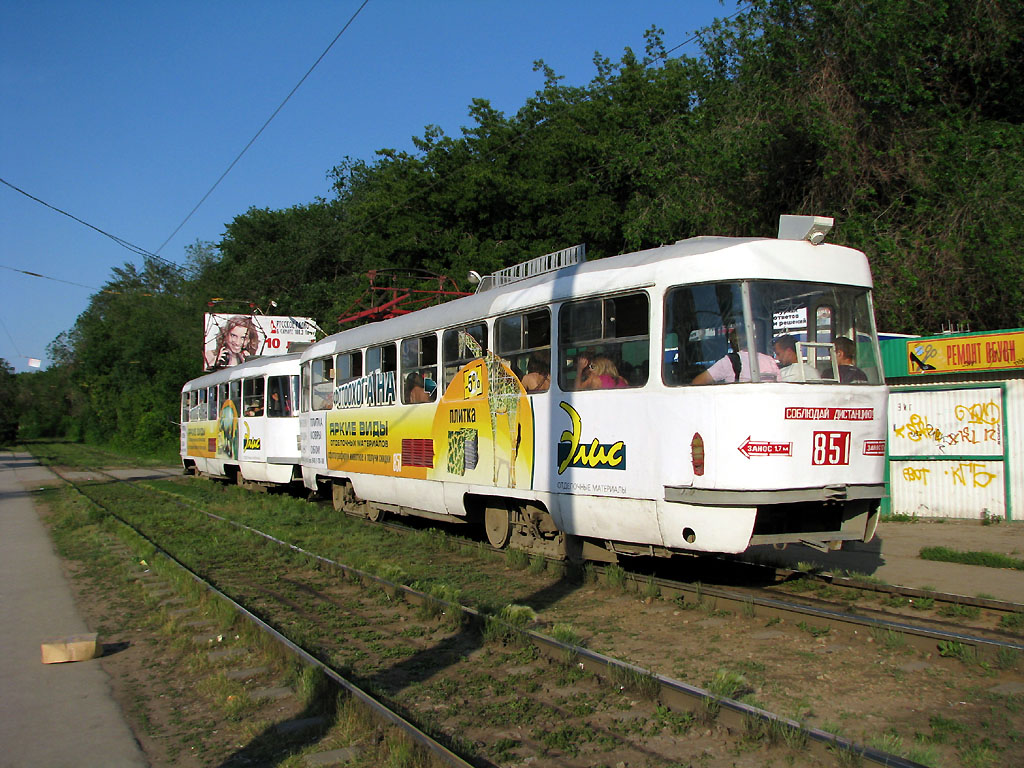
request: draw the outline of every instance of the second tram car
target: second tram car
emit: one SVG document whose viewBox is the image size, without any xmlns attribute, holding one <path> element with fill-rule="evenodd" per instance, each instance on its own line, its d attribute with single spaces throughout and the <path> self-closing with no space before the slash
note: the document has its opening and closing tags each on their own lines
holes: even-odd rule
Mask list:
<svg viewBox="0 0 1024 768">
<path fill-rule="evenodd" d="M 186 471 L 232 480 L 241 484 L 284 485 L 300 479 L 299 416 L 298 407 L 299 353 L 289 355 L 259 358 L 213 372 L 186 383 L 182 389 L 180 454 Z"/>
<path fill-rule="evenodd" d="M 825 549 L 873 536 L 884 485 L 886 397 L 872 309 L 870 270 L 863 252 L 821 242 L 822 218 L 784 216 L 786 228 L 807 225 L 798 235 L 776 239 L 700 237 L 653 249 L 569 265 L 564 251 L 488 276 L 473 296 L 332 335 L 306 348 L 301 357 L 301 417 L 302 475 L 307 488 L 333 491 L 336 507 L 375 517 L 383 511 L 482 524 L 491 543 L 559 556 L 612 560 L 621 555 L 669 555 L 680 552 L 740 552 L 755 544 L 802 542 Z"/>
</svg>

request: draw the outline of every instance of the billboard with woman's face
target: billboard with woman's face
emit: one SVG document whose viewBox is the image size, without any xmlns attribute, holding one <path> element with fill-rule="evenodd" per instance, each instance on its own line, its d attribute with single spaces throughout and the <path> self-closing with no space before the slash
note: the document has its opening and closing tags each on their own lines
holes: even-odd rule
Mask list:
<svg viewBox="0 0 1024 768">
<path fill-rule="evenodd" d="M 204 369 L 208 371 L 236 365 L 254 357 L 286 354 L 294 350 L 294 345 L 315 341 L 315 325 L 311 319 L 282 316 L 209 314 L 205 316 L 205 331 L 203 357 Z"/>
</svg>

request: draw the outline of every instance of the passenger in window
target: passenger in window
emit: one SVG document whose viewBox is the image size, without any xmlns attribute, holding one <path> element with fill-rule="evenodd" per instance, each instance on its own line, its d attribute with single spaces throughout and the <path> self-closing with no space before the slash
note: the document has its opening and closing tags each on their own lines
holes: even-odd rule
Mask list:
<svg viewBox="0 0 1024 768">
<path fill-rule="evenodd" d="M 835 339 L 834 344 L 836 351 L 836 360 L 838 364 L 840 383 L 868 383 L 868 378 L 864 371 L 856 366 L 856 346 L 850 338 L 840 336 Z"/>
<path fill-rule="evenodd" d="M 751 382 L 749 355 L 747 351 L 742 326 L 728 333 L 729 342 L 732 350 L 705 370 L 695 376 L 691 383 L 695 385 L 704 385 L 723 382 Z M 761 381 L 777 381 L 779 376 L 779 368 L 774 358 L 758 351 L 757 356 Z"/>
<path fill-rule="evenodd" d="M 604 355 L 597 355 L 588 363 L 587 374 L 579 388 L 587 390 L 621 388 L 628 387 L 628 382 L 619 373 L 617 368 L 611 359 Z"/>
<path fill-rule="evenodd" d="M 796 382 L 816 380 L 820 380 L 821 376 L 814 367 L 801 361 L 796 349 L 796 339 L 791 335 L 785 335 L 775 339 L 774 346 L 777 361 L 780 369 L 779 380 L 786 382 Z"/>
<path fill-rule="evenodd" d="M 528 393 L 538 393 L 547 391 L 550 385 L 550 358 L 548 354 L 535 354 L 530 357 L 527 367 L 527 372 L 521 380 L 524 388 Z"/>
<path fill-rule="evenodd" d="M 282 400 L 277 390 L 270 393 L 270 400 L 269 404 L 268 415 L 276 417 L 286 417 L 291 416 L 291 407 L 289 399 L 286 394 Z"/>
<path fill-rule="evenodd" d="M 432 401 L 432 394 L 429 394 L 424 386 L 424 377 L 418 372 L 413 372 L 408 375 L 406 379 L 405 392 L 405 403 L 426 403 Z"/>
</svg>

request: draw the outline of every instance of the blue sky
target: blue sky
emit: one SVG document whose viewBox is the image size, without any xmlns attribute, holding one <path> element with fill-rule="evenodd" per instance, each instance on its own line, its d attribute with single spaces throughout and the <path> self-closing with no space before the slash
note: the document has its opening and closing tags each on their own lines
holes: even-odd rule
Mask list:
<svg viewBox="0 0 1024 768">
<path fill-rule="evenodd" d="M 328 2 L 193 2 L 63 2 L 0 0 L 0 179 L 130 243 L 154 252 L 171 235 L 359 8 L 363 0 Z M 468 106 L 473 98 L 484 98 L 506 113 L 514 113 L 544 82 L 531 66 L 540 57 L 571 85 L 585 85 L 594 76 L 594 52 L 618 61 L 626 47 L 643 54 L 643 32 L 654 24 L 662 28 L 667 48 L 679 45 L 713 20 L 736 12 L 734 0 L 576 0 L 554 1 L 370 0 L 316 69 L 208 199 L 159 254 L 181 264 L 189 243 L 219 240 L 227 223 L 251 207 L 281 209 L 331 195 L 326 173 L 346 156 L 371 160 L 378 148 L 412 149 L 411 138 L 433 123 L 455 137 L 469 123 Z M 46 345 L 73 324 L 115 267 L 142 259 L 96 232 L 0 184 L 0 356 L 22 372 L 31 356 L 46 361 Z M 195 317 L 197 348 L 202 342 L 202 317 Z M 675 54 L 698 52 L 692 43 Z"/>
</svg>

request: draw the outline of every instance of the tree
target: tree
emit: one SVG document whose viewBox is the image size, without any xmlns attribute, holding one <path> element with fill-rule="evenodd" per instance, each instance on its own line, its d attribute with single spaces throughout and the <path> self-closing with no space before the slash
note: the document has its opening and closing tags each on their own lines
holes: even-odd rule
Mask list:
<svg viewBox="0 0 1024 768">
<path fill-rule="evenodd" d="M 17 410 L 18 396 L 18 383 L 12 366 L 4 359 L 0 357 L 0 445 L 12 443 L 16 438 L 18 433 L 19 414 Z"/>
</svg>

